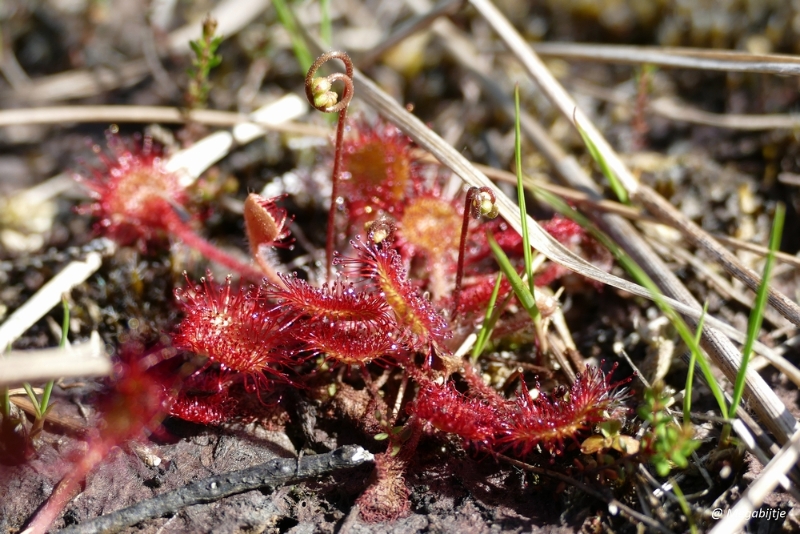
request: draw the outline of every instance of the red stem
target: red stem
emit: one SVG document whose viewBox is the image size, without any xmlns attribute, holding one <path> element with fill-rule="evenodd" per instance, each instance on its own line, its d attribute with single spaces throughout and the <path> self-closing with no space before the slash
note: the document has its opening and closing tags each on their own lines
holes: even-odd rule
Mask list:
<svg viewBox="0 0 800 534">
<path fill-rule="evenodd" d="M 89 449 L 74 467 L 64 477 L 56 486 L 48 499 L 28 522 L 24 531 L 31 534 L 43 534 L 48 531 L 53 523 L 63 511 L 66 506 L 80 491 L 80 485 L 88 474 L 92 470 L 102 461 L 110 449 L 110 445 L 101 439 L 99 443 L 91 444 Z"/>
<path fill-rule="evenodd" d="M 305 88 L 307 99 L 317 110 L 328 113 L 339 112 L 335 145 L 335 153 L 332 177 L 331 202 L 329 211 L 326 241 L 326 279 L 331 283 L 331 274 L 335 236 L 335 217 L 338 193 L 338 183 L 340 178 L 343 153 L 343 136 L 347 109 L 352 98 L 354 90 L 352 79 L 354 72 L 353 64 L 347 53 L 339 51 L 333 51 L 320 55 L 308 71 L 305 82 Z M 339 59 L 345 64 L 345 73 L 334 73 L 326 78 L 331 85 L 337 81 L 344 82 L 344 87 L 341 98 L 335 105 L 326 107 L 318 106 L 315 102 L 313 82 L 317 71 L 321 65 L 331 59 Z"/>
<path fill-rule="evenodd" d="M 479 187 L 471 187 L 467 193 L 464 212 L 460 239 L 456 279 L 453 300 L 453 317 L 456 313 L 460 302 L 460 296 L 462 288 L 466 242 L 470 218 L 478 218 L 480 214 L 475 215 L 474 203 L 476 195 L 480 193 Z"/>
<path fill-rule="evenodd" d="M 345 121 L 347 111 L 346 107 L 339 112 L 336 135 L 334 164 L 332 174 L 331 202 L 328 216 L 326 242 L 326 278 L 329 283 L 331 282 L 331 274 L 335 236 L 335 217 L 337 206 L 338 193 L 343 153 L 343 147 L 342 149 Z"/>
<path fill-rule="evenodd" d="M 168 230 L 175 235 L 189 246 L 197 250 L 205 257 L 211 260 L 237 272 L 242 276 L 257 282 L 261 282 L 266 273 L 240 261 L 229 254 L 218 248 L 198 235 L 185 223 L 176 216 L 167 222 Z"/>
<path fill-rule="evenodd" d="M 489 187 L 471 187 L 467 192 L 460 240 L 456 279 L 453 301 L 453 317 L 456 313 L 460 302 L 460 296 L 462 288 L 466 243 L 470 218 L 478 219 L 483 215 L 489 218 L 493 218 L 497 216 L 497 208 L 495 204 L 496 200 L 494 192 Z"/>
</svg>

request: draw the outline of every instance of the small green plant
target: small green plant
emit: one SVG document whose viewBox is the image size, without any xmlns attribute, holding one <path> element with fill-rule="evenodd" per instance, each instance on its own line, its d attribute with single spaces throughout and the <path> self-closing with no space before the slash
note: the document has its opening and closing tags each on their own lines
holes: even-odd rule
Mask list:
<svg viewBox="0 0 800 534">
<path fill-rule="evenodd" d="M 756 299 L 749 318 L 746 341 L 742 351 L 742 361 L 735 381 L 733 394 L 728 414 L 728 418 L 733 418 L 743 395 L 747 366 L 760 330 L 763 317 L 763 313 L 767 303 L 769 283 L 769 279 L 775 258 L 775 252 L 779 249 L 785 217 L 785 206 L 781 203 L 777 204 L 771 235 L 769 250 L 763 270 L 762 281 L 757 292 Z"/>
<path fill-rule="evenodd" d="M 691 455 L 699 446 L 700 442 L 694 439 L 694 429 L 690 423 L 677 424 L 668 410 L 672 400 L 671 396 L 665 391 L 662 384 L 658 383 L 644 390 L 644 404 L 639 407 L 638 412 L 639 416 L 651 426 L 643 438 L 641 451 L 649 459 L 659 476 L 667 476 L 674 467 L 683 468 L 688 467 L 688 460 Z"/>
<path fill-rule="evenodd" d="M 23 386 L 33 406 L 34 412 L 34 421 L 29 434 L 30 440 L 36 440 L 43 430 L 44 424 L 47 417 L 53 406 L 50 402 L 50 398 L 55 380 L 49 380 L 45 386 L 41 399 L 38 398 L 30 384 L 26 382 Z M 66 296 L 62 296 L 63 317 L 61 337 L 59 348 L 66 348 L 69 327 L 70 315 L 69 308 Z M 8 413 L 8 410 L 3 414 Z"/>
<path fill-rule="evenodd" d="M 537 332 L 541 332 L 541 314 L 536 303 L 531 249 L 527 227 L 527 224 L 522 224 L 522 241 L 523 255 L 527 285 L 522 279 L 511 264 L 507 256 L 492 235 L 488 234 L 488 241 L 502 272 L 509 281 L 515 294 L 537 327 Z M 519 91 L 518 84 L 515 88 L 515 159 L 517 182 L 518 202 L 521 220 L 525 221 L 527 216 L 522 175 L 521 138 Z M 500 278 L 495 285 L 499 291 Z M 545 341 L 540 337 L 540 341 Z"/>
<path fill-rule="evenodd" d="M 223 57 L 216 52 L 224 39 L 220 36 L 215 36 L 217 25 L 217 21 L 209 16 L 203 21 L 201 38 L 195 41 L 190 41 L 190 45 L 194 55 L 191 66 L 188 70 L 190 79 L 185 98 L 187 107 L 191 109 L 202 109 L 207 107 L 208 97 L 211 87 L 209 79 L 210 71 L 221 64 Z"/>
<path fill-rule="evenodd" d="M 294 52 L 297 60 L 302 70 L 307 71 L 311 66 L 314 60 L 312 55 L 307 46 L 299 29 L 293 13 L 286 0 L 274 0 L 273 3 L 279 20 L 281 24 L 289 34 Z M 323 33 L 326 26 L 325 20 L 323 18 Z M 323 15 L 328 11 L 323 7 Z"/>
<path fill-rule="evenodd" d="M 485 316 L 472 351 L 471 360 L 474 365 L 482 352 L 491 336 L 493 329 L 499 318 L 502 307 L 496 309 L 496 305 L 500 290 L 503 276 L 502 273 L 498 273 L 494 287 L 489 301 L 487 305 Z"/>
</svg>

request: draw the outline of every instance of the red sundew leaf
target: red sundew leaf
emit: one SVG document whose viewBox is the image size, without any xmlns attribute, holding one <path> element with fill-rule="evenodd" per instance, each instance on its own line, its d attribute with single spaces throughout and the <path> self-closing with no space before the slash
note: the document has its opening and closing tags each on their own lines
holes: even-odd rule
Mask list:
<svg viewBox="0 0 800 534">
<path fill-rule="evenodd" d="M 98 218 L 97 229 L 105 235 L 124 245 L 140 242 L 147 244 L 168 232 L 172 223 L 178 219 L 174 207 L 181 208 L 188 202 L 188 196 L 177 175 L 165 169 L 160 147 L 154 145 L 151 138 L 147 137 L 142 141 L 125 141 L 114 133 L 107 133 L 108 154 L 98 146 L 93 147 L 104 168 L 88 168 L 88 176 L 79 173 L 74 177 L 89 190 L 95 202 L 81 209 Z"/>
<path fill-rule="evenodd" d="M 217 425 L 227 422 L 241 415 L 240 401 L 224 390 L 216 393 L 206 394 L 181 392 L 173 399 L 169 406 L 169 414 L 183 420 L 200 424 Z"/>
<path fill-rule="evenodd" d="M 579 244 L 586 239 L 590 239 L 585 230 L 579 224 L 572 220 L 561 216 L 557 216 L 547 221 L 541 221 L 540 225 L 557 240 L 566 247 L 574 246 Z"/>
<path fill-rule="evenodd" d="M 346 365 L 366 364 L 375 360 L 384 360 L 399 357 L 403 354 L 404 348 L 400 333 L 396 327 L 389 323 L 371 324 L 348 322 L 331 323 L 321 322 L 308 322 L 295 336 L 307 344 L 307 350 L 313 354 L 322 354 L 328 359 Z"/>
<path fill-rule="evenodd" d="M 454 272 L 456 267 L 454 260 L 458 250 L 462 220 L 462 216 L 454 202 L 440 198 L 437 194 L 426 193 L 405 201 L 402 215 L 397 219 L 398 246 L 416 251 L 422 251 L 431 262 L 447 263 L 446 259 L 450 259 L 450 270 Z"/>
<path fill-rule="evenodd" d="M 471 397 L 458 392 L 452 382 L 441 385 L 430 382 L 422 383 L 412 410 L 417 416 L 430 423 L 439 430 L 457 435 L 467 441 L 483 446 L 491 446 L 497 434 L 501 432 L 505 413 L 510 406 L 510 402 L 495 396 L 494 401 L 501 401 L 493 403 L 489 400 Z"/>
<path fill-rule="evenodd" d="M 76 179 L 87 187 L 95 200 L 93 204 L 80 208 L 79 212 L 89 213 L 99 218 L 95 230 L 123 245 L 138 244 L 142 249 L 156 242 L 162 245 L 167 237 L 176 239 L 196 249 L 207 258 L 223 265 L 251 279 L 261 280 L 265 273 L 244 263 L 210 243 L 197 234 L 188 222 L 189 216 L 184 208 L 188 200 L 188 196 L 177 174 L 167 171 L 161 157 L 161 151 L 154 146 L 150 138 L 145 138 L 143 143 L 126 143 L 113 133 L 109 133 L 108 147 L 111 154 L 103 154 L 101 148 L 96 146 L 95 150 L 106 169 L 91 169 L 91 177 L 76 175 Z"/>
<path fill-rule="evenodd" d="M 460 314 L 472 314 L 477 313 L 484 314 L 491 297 L 497 277 L 497 273 L 478 276 L 471 280 L 467 281 L 462 289 L 459 300 L 459 305 L 456 311 Z M 511 286 L 507 279 L 503 277 L 498 295 L 497 303 L 501 302 L 512 290 Z"/>
<path fill-rule="evenodd" d="M 394 126 L 385 122 L 370 127 L 365 121 L 357 121 L 350 126 L 352 134 L 345 140 L 343 150 L 343 172 L 339 192 L 352 219 L 361 219 L 373 216 L 379 209 L 391 213 L 401 206 L 406 191 L 413 178 L 412 160 L 410 155 L 411 141 Z"/>
<path fill-rule="evenodd" d="M 382 244 L 365 244 L 359 241 L 352 241 L 351 245 L 359 254 L 358 258 L 336 258 L 334 263 L 354 271 L 375 285 L 381 292 L 394 313 L 398 324 L 408 329 L 418 340 L 418 347 L 430 342 L 439 344 L 452 335 L 445 320 L 428 300 L 421 296 L 418 291 L 408 280 L 399 255 L 397 251 Z"/>
<path fill-rule="evenodd" d="M 406 514 L 410 508 L 409 496 L 410 492 L 405 483 L 404 476 L 406 462 L 398 456 L 394 456 L 389 452 L 374 455 L 375 477 L 372 483 L 356 501 L 359 506 L 362 519 L 367 522 L 375 522 L 392 521 Z"/>
<path fill-rule="evenodd" d="M 541 222 L 541 226 L 562 244 L 584 257 L 599 267 L 607 270 L 611 269 L 613 258 L 611 253 L 574 221 L 561 216 L 557 216 L 550 220 Z M 535 279 L 536 285 L 546 285 L 570 273 L 571 271 L 559 265 L 549 264 Z M 603 289 L 602 285 L 592 281 L 599 291 Z"/>
<path fill-rule="evenodd" d="M 515 401 L 507 400 L 483 384 L 475 382 L 481 379 L 468 371 L 465 376 L 470 386 L 468 394 L 459 393 L 452 382 L 443 385 L 427 382 L 422 384 L 415 403 L 412 408 L 413 413 L 439 430 L 457 435 L 468 442 L 490 450 L 502 451 L 510 449 L 520 456 L 525 456 L 540 447 L 552 454 L 559 454 L 568 440 L 577 440 L 581 433 L 602 422 L 622 418 L 629 410 L 623 405 L 628 393 L 621 386 L 631 379 L 613 382 L 599 369 L 587 366 L 586 372 L 579 376 L 570 389 L 551 395 L 540 394 L 533 399 L 523 381 L 521 393 Z"/>
<path fill-rule="evenodd" d="M 244 202 L 244 215 L 245 227 L 253 256 L 258 256 L 260 247 L 288 246 L 292 243 L 286 239 L 291 235 L 287 225 L 288 214 L 286 210 L 277 206 L 276 202 L 280 200 L 285 196 L 266 198 L 254 193 L 250 193 Z"/>
<path fill-rule="evenodd" d="M 210 361 L 218 363 L 222 369 L 241 372 L 255 379 L 256 385 L 265 383 L 264 372 L 274 379 L 287 380 L 280 368 L 298 362 L 296 358 L 296 342 L 290 332 L 291 321 L 280 310 L 269 305 L 260 286 L 232 293 L 230 276 L 223 286 L 215 285 L 209 276 L 193 287 L 187 277 L 188 288 L 176 290 L 176 296 L 185 314 L 173 338 L 173 344 L 178 348 L 209 357 Z"/>
<path fill-rule="evenodd" d="M 523 255 L 522 237 L 504 221 L 500 219 L 494 220 L 486 221 L 480 226 L 475 226 L 470 232 L 469 238 L 471 242 L 465 260 L 466 267 L 473 267 L 473 271 L 479 274 L 486 272 L 485 266 L 480 265 L 482 261 L 489 259 L 492 266 L 496 263 L 487 238 L 487 232 L 491 232 L 501 249 L 511 258 L 519 258 Z"/>
<path fill-rule="evenodd" d="M 195 364 L 178 357 L 152 371 L 158 373 L 165 381 L 169 381 L 171 377 L 189 375 L 180 379 L 172 389 L 167 408 L 170 415 L 193 423 L 216 425 L 242 417 L 241 401 L 230 393 L 238 375 L 230 371 L 226 372 L 219 369 L 206 367 L 192 372 Z"/>
<path fill-rule="evenodd" d="M 194 423 L 209 425 L 218 425 L 236 420 L 245 420 L 253 417 L 255 406 L 244 397 L 242 387 L 246 375 L 230 370 L 222 370 L 219 366 L 203 365 L 197 358 L 188 359 L 178 356 L 148 368 L 148 374 L 161 383 L 168 392 L 168 398 L 165 404 L 166 411 L 170 415 Z"/>
<path fill-rule="evenodd" d="M 571 270 L 559 264 L 557 264 L 550 262 L 534 277 L 535 286 L 543 286 L 548 285 L 553 282 L 572 272 Z"/>
<path fill-rule="evenodd" d="M 621 418 L 628 410 L 623 404 L 628 395 L 620 386 L 627 383 L 630 379 L 611 383 L 610 376 L 614 371 L 606 375 L 598 368 L 587 366 L 585 373 L 579 375 L 572 387 L 563 394 L 539 395 L 533 399 L 524 382 L 515 403 L 515 409 L 509 415 L 505 423 L 505 429 L 495 442 L 499 448 L 511 448 L 523 457 L 539 446 L 552 454 L 560 453 L 568 440 L 576 440 L 579 435 L 596 424 L 609 420 Z"/>
<path fill-rule="evenodd" d="M 288 276 L 280 275 L 285 287 L 270 286 L 265 292 L 266 296 L 277 301 L 279 305 L 286 306 L 297 315 L 319 320 L 324 319 L 331 321 L 362 321 L 392 324 L 391 312 L 385 300 L 379 294 L 356 289 L 355 285 L 337 281 L 330 285 L 326 284 L 319 288 L 313 287 L 293 274 Z"/>
</svg>

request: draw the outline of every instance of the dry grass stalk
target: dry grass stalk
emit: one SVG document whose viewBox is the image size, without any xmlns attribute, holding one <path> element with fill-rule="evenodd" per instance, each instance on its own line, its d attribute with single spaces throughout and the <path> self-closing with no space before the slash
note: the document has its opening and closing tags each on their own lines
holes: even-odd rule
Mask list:
<svg viewBox="0 0 800 534">
<path fill-rule="evenodd" d="M 674 97 L 660 97 L 647 102 L 646 111 L 673 121 L 710 126 L 720 128 L 753 131 L 784 129 L 795 129 L 800 127 L 800 117 L 793 114 L 740 114 L 728 113 L 722 114 L 709 112 L 698 109 Z M 630 95 L 624 95 L 617 91 L 592 84 L 583 80 L 578 80 L 571 83 L 575 91 L 612 103 L 634 109 L 635 105 L 630 99 Z"/>
<path fill-rule="evenodd" d="M 736 51 L 726 51 L 676 47 L 637 46 L 550 42 L 533 44 L 533 48 L 539 56 L 581 60 L 629 64 L 649 64 L 665 67 L 733 72 L 762 73 L 784 75 L 800 75 L 800 59 L 794 56 L 775 54 L 753 54 Z"/>
<path fill-rule="evenodd" d="M 264 128 L 269 130 L 299 135 L 322 137 L 329 135 L 329 130 L 316 126 L 292 122 L 278 122 L 254 118 L 240 113 L 211 110 L 195 110 L 187 114 L 177 107 L 113 105 L 103 106 L 74 106 L 25 108 L 0 111 L 0 127 L 5 126 L 37 124 L 57 124 L 74 122 L 123 123 L 127 122 L 146 123 L 181 124 L 191 121 L 211 126 L 230 127 L 249 125 L 253 128 Z"/>
<path fill-rule="evenodd" d="M 103 342 L 97 332 L 93 332 L 88 342 L 74 344 L 68 349 L 56 348 L 22 351 L 13 351 L 0 358 L 0 387 L 18 385 L 24 382 L 39 382 L 61 378 L 103 376 L 110 374 L 112 369 L 112 364 L 105 350 Z"/>
</svg>

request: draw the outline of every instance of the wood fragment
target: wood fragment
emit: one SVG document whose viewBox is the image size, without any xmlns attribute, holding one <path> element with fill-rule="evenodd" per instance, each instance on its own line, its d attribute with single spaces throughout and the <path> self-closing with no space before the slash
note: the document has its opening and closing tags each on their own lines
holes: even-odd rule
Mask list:
<svg viewBox="0 0 800 534">
<path fill-rule="evenodd" d="M 61 530 L 60 534 L 109 534 L 148 520 L 175 513 L 190 505 L 213 502 L 228 496 L 248 491 L 290 483 L 313 477 L 324 476 L 336 470 L 355 467 L 374 460 L 372 454 L 359 446 L 347 445 L 328 453 L 304 456 L 300 458 L 276 458 L 262 464 L 242 470 L 218 475 L 194 482 L 180 488 L 84 523 Z"/>
</svg>

